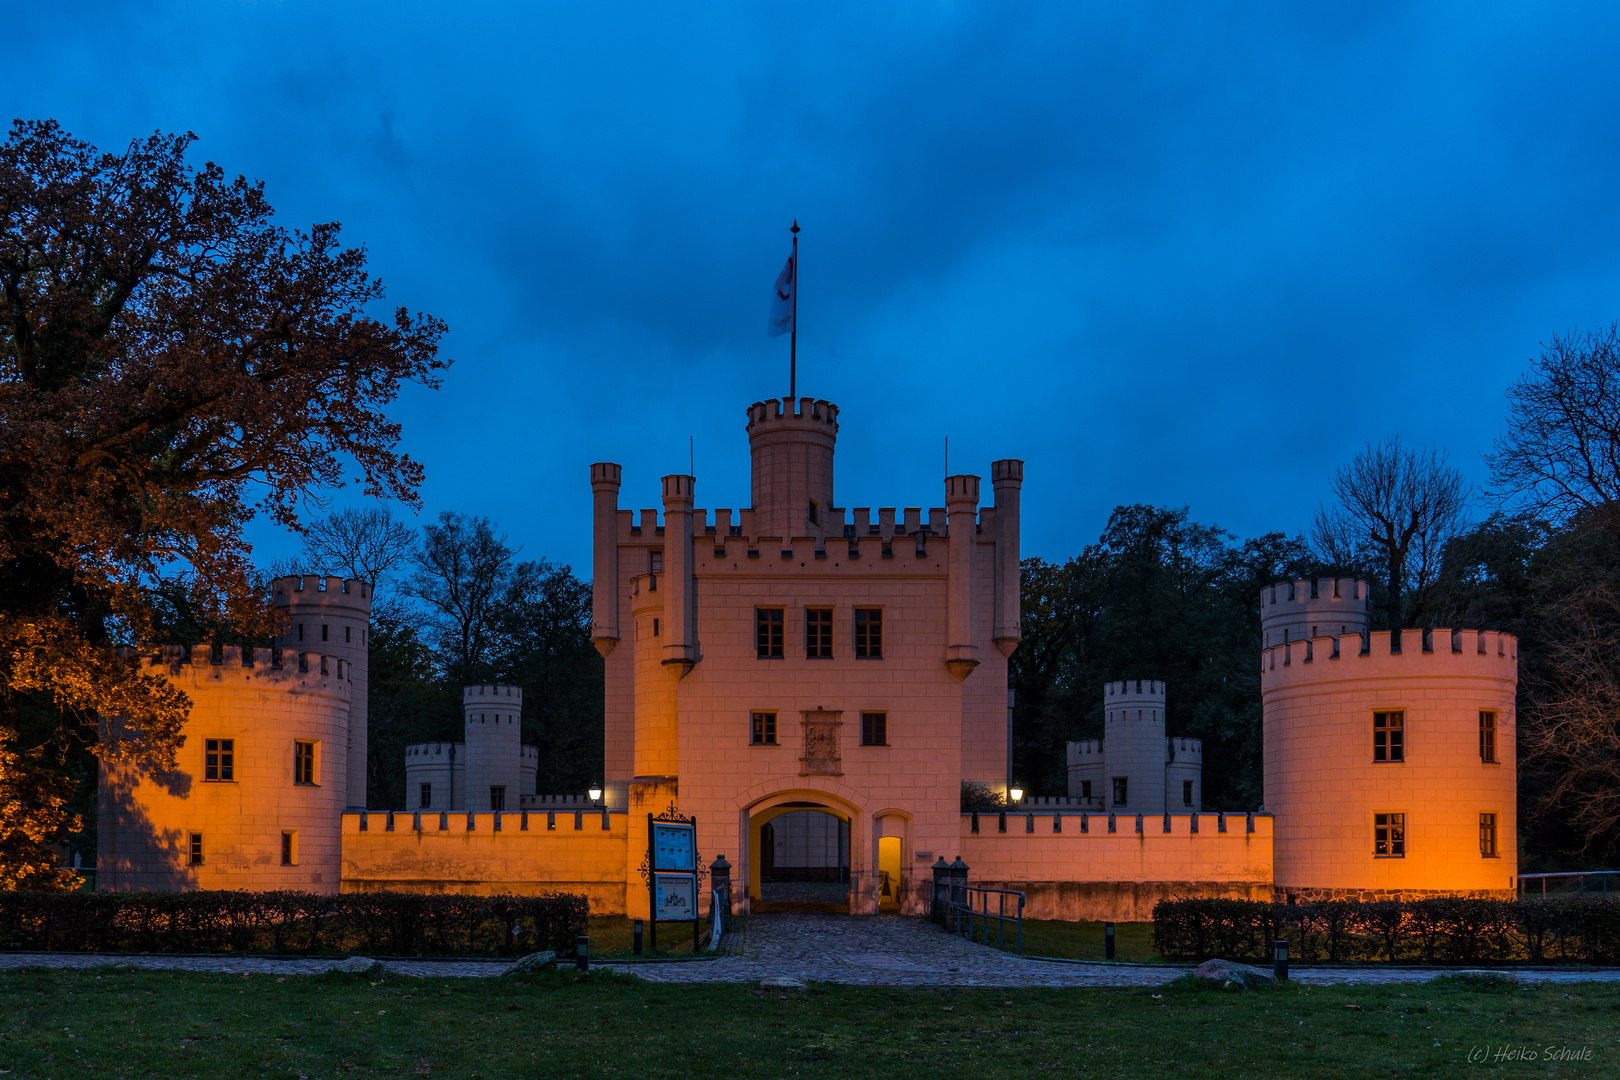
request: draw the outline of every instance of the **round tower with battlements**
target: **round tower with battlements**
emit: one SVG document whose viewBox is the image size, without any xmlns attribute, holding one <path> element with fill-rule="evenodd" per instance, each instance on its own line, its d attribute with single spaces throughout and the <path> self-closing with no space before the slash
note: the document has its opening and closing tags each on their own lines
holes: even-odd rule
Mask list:
<svg viewBox="0 0 1620 1080">
<path fill-rule="evenodd" d="M 1395 644 L 1388 630 L 1363 634 L 1354 632 L 1275 644 L 1261 654 L 1265 802 L 1275 821 L 1274 880 L 1279 893 L 1304 898 L 1387 898 L 1441 894 L 1511 895 L 1516 883 L 1516 639 L 1510 635 L 1474 630 L 1407 630 Z"/>
<path fill-rule="evenodd" d="M 1165 683 L 1157 680 L 1126 680 L 1105 684 L 1104 716 L 1105 728 L 1104 748 L 1106 765 L 1103 795 L 1109 809 L 1116 812 L 1161 813 L 1166 811 L 1166 768 Z"/>
<path fill-rule="evenodd" d="M 463 700 L 465 761 L 464 808 L 469 811 L 519 810 L 522 791 L 521 715 L 523 688 L 497 684 L 465 687 Z"/>
<path fill-rule="evenodd" d="M 342 804 L 351 808 L 365 808 L 367 798 L 368 752 L 367 726 L 369 621 L 372 603 L 372 586 L 367 582 L 330 576 L 297 576 L 277 577 L 271 581 L 273 602 L 281 617 L 280 634 L 274 639 L 277 647 L 299 651 L 311 651 L 343 658 L 352 688 L 347 725 L 345 774 L 336 780 L 343 785 Z"/>
<path fill-rule="evenodd" d="M 1347 578 L 1320 578 L 1275 583 L 1262 589 L 1260 605 L 1264 649 L 1291 641 L 1300 641 L 1319 636 L 1366 632 L 1370 629 L 1371 597 L 1367 581 Z"/>
<path fill-rule="evenodd" d="M 833 508 L 834 448 L 838 429 L 836 404 L 803 396 L 795 405 L 793 398 L 771 399 L 748 406 L 747 430 L 751 452 L 751 489 L 754 537 L 777 537 L 787 542 L 796 537 L 825 538 L 829 529 L 842 530 L 842 521 L 829 525 L 828 512 Z"/>
</svg>

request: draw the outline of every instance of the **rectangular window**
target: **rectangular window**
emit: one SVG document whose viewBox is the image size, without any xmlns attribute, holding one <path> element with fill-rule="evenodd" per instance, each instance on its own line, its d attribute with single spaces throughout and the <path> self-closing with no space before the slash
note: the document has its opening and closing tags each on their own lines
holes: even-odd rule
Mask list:
<svg viewBox="0 0 1620 1080">
<path fill-rule="evenodd" d="M 234 739 L 206 739 L 205 744 L 205 781 L 232 781 L 234 777 Z"/>
<path fill-rule="evenodd" d="M 1404 713 L 1399 711 L 1375 712 L 1373 726 L 1374 762 L 1396 762 L 1404 760 Z"/>
<path fill-rule="evenodd" d="M 832 625 L 833 613 L 831 609 L 806 609 L 806 658 L 832 658 Z"/>
<path fill-rule="evenodd" d="M 659 573 L 663 572 L 663 550 L 655 550 L 650 552 L 650 572 L 655 573 Z"/>
<path fill-rule="evenodd" d="M 777 714 L 773 712 L 765 712 L 757 711 L 751 713 L 751 743 L 755 745 L 777 745 Z"/>
<path fill-rule="evenodd" d="M 1480 760 L 1485 763 L 1496 763 L 1496 713 L 1492 711 L 1480 710 L 1479 715 L 1479 748 Z"/>
<path fill-rule="evenodd" d="M 864 746 L 882 746 L 887 745 L 886 732 L 886 712 L 861 712 L 862 733 L 861 741 Z"/>
<path fill-rule="evenodd" d="M 295 741 L 295 783 L 303 785 L 314 785 L 316 781 L 315 743 L 307 741 Z"/>
<path fill-rule="evenodd" d="M 1479 840 L 1481 856 L 1489 858 L 1498 856 L 1497 839 L 1497 815 L 1493 813 L 1479 813 Z"/>
<path fill-rule="evenodd" d="M 321 629 L 321 639 L 323 642 L 328 640 L 328 627 L 326 624 L 322 624 Z"/>
<path fill-rule="evenodd" d="M 652 635 L 656 637 L 660 636 L 661 626 L 661 619 L 656 617 L 653 619 L 652 630 Z"/>
<path fill-rule="evenodd" d="M 1375 813 L 1374 855 L 1384 857 L 1405 857 L 1405 813 Z"/>
<path fill-rule="evenodd" d="M 301 642 L 304 640 L 304 628 L 301 623 L 297 625 L 297 640 Z"/>
<path fill-rule="evenodd" d="M 784 610 L 779 608 L 756 608 L 756 637 L 757 657 L 762 658 L 782 658 L 784 654 Z"/>
<path fill-rule="evenodd" d="M 421 783 L 419 805 L 422 809 L 430 808 L 432 804 L 432 787 L 431 783 Z"/>
<path fill-rule="evenodd" d="M 1089 801 L 1092 797 L 1092 781 L 1081 781 L 1081 798 Z"/>
<path fill-rule="evenodd" d="M 296 831 L 282 831 L 281 836 L 281 864 L 287 866 L 296 865 L 297 856 Z"/>
<path fill-rule="evenodd" d="M 883 641 L 883 609 L 873 608 L 856 608 L 854 614 L 854 653 L 857 658 L 881 658 Z"/>
<path fill-rule="evenodd" d="M 351 644 L 351 627 L 345 625 L 344 630 L 344 638 L 345 644 Z"/>
<path fill-rule="evenodd" d="M 492 812 L 497 811 L 504 811 L 505 807 L 505 786 L 490 786 L 489 793 L 490 809 Z"/>
<path fill-rule="evenodd" d="M 1113 789 L 1113 801 L 1115 805 L 1125 805 L 1128 801 L 1128 777 L 1113 777 L 1112 781 Z"/>
<path fill-rule="evenodd" d="M 194 866 L 203 865 L 204 861 L 202 833 L 191 833 L 189 838 L 190 842 L 189 855 L 189 863 Z"/>
<path fill-rule="evenodd" d="M 1193 781 L 1183 781 L 1183 804 L 1190 807 L 1193 803 Z"/>
</svg>

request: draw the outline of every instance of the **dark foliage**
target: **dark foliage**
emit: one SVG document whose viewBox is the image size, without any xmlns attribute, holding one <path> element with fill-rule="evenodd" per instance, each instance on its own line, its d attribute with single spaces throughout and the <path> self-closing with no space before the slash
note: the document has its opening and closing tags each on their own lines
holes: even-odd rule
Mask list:
<svg viewBox="0 0 1620 1080">
<path fill-rule="evenodd" d="M 1620 898 L 1576 898 L 1509 900 L 1462 897 L 1436 897 L 1409 901 L 1326 901 L 1293 904 L 1232 899 L 1183 899 L 1158 902 L 1153 913 L 1155 951 L 1178 960 L 1223 959 L 1270 962 L 1276 940 L 1288 940 L 1291 959 L 1308 962 L 1377 962 L 1463 965 L 1507 961 L 1612 964 L 1620 959 Z"/>
<path fill-rule="evenodd" d="M 102 892 L 0 891 L 0 949 L 37 951 L 340 955 L 351 953 L 388 956 L 512 956 L 540 950 L 572 951 L 576 937 L 586 932 L 588 904 L 584 895 L 564 894 L 471 896 L 381 892 L 323 895 L 288 891 Z"/>
</svg>

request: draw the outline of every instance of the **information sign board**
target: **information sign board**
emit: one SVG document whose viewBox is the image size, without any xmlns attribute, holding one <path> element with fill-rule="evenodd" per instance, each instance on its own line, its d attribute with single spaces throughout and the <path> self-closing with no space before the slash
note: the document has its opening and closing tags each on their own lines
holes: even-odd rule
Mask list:
<svg viewBox="0 0 1620 1080">
<path fill-rule="evenodd" d="M 670 823 L 654 821 L 652 825 L 652 870 L 666 870 L 695 871 L 695 825 L 687 823 Z"/>
<path fill-rule="evenodd" d="M 660 920 L 681 920 L 694 919 L 698 916 L 696 881 L 695 874 L 657 874 L 656 879 L 656 902 L 654 918 Z"/>
</svg>

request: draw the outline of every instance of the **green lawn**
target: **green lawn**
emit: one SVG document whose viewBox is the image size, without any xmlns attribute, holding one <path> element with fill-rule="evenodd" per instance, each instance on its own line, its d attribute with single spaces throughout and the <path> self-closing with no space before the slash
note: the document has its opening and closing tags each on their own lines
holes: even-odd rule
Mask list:
<svg viewBox="0 0 1620 1080">
<path fill-rule="evenodd" d="M 1105 959 L 1104 926 L 1103 922 L 1076 922 L 1025 919 L 1023 925 L 1023 952 L 1028 955 L 1081 960 L 1101 960 Z M 1160 959 L 1154 955 L 1151 922 L 1116 923 L 1116 960 L 1138 962 L 1156 961 Z M 1007 946 L 1009 951 L 1013 948 L 1010 938 Z M 992 923 L 991 934 L 996 932 Z"/>
<path fill-rule="evenodd" d="M 1243 994 L 1172 986 L 1156 990 L 909 990 L 814 986 L 806 993 L 759 992 L 749 985 L 657 986 L 599 972 L 579 977 L 570 969 L 522 980 L 425 980 L 391 977 L 372 984 L 358 976 L 252 977 L 107 971 L 0 974 L 0 1068 L 14 1077 L 306 1077 L 310 1080 L 371 1075 L 466 1077 L 751 1077 L 998 1078 L 1217 1076 L 1285 1077 L 1523 1075 L 1556 1077 L 1620 1075 L 1620 985 L 1589 984 L 1489 992 L 1458 986 L 1292 988 Z M 1533 1050 L 1539 1060 L 1469 1062 L 1469 1056 L 1504 1048 Z M 1592 1055 L 1585 1061 L 1547 1061 L 1548 1047 Z"/>
<path fill-rule="evenodd" d="M 600 959 L 615 958 L 633 959 L 633 920 L 624 916 L 591 916 L 586 933 L 590 936 L 592 956 Z M 693 952 L 693 936 L 691 923 L 675 923 L 665 922 L 658 925 L 659 948 L 655 950 L 651 948 L 650 923 L 644 923 L 643 957 L 691 956 Z"/>
</svg>

